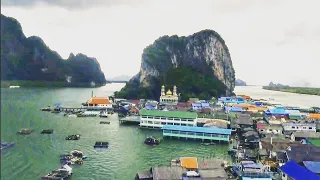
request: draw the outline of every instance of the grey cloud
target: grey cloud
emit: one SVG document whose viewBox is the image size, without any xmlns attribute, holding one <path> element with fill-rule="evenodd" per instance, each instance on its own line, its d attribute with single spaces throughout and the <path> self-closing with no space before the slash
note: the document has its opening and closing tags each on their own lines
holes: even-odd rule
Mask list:
<svg viewBox="0 0 320 180">
<path fill-rule="evenodd" d="M 139 4 L 144 2 L 146 0 L 1 0 L 1 6 L 14 7 L 31 7 L 36 5 L 39 3 L 43 3 L 49 5 L 62 7 L 68 9 L 84 9 L 94 7 L 105 6 L 122 5 L 126 5 Z"/>
</svg>

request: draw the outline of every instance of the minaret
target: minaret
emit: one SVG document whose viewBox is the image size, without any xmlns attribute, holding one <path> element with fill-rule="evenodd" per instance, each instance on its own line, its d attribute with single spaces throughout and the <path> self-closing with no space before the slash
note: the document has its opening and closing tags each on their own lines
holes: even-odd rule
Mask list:
<svg viewBox="0 0 320 180">
<path fill-rule="evenodd" d="M 162 85 L 161 90 L 161 96 L 165 96 L 165 87 L 166 86 Z"/>
<path fill-rule="evenodd" d="M 173 88 L 173 96 L 177 96 L 177 87 L 175 85 Z"/>
</svg>

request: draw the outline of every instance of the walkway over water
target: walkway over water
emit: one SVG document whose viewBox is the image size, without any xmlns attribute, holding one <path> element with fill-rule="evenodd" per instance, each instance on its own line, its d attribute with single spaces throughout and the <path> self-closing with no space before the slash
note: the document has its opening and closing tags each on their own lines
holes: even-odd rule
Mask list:
<svg viewBox="0 0 320 180">
<path fill-rule="evenodd" d="M 126 116 L 126 117 L 119 119 L 119 123 L 135 123 L 139 124 L 140 122 L 140 116 Z"/>
</svg>

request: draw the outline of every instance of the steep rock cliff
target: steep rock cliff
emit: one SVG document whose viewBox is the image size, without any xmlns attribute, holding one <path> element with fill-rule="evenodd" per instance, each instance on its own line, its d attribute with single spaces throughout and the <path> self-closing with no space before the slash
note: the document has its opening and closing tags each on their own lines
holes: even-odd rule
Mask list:
<svg viewBox="0 0 320 180">
<path fill-rule="evenodd" d="M 142 88 L 148 88 L 152 91 L 145 94 L 154 94 L 150 97 L 157 99 L 160 92 L 160 84 L 168 82 L 170 78 L 166 75 L 175 69 L 189 69 L 179 73 L 172 73 L 182 75 L 190 70 L 191 73 L 202 78 L 201 75 L 211 76 L 206 79 L 213 79 L 212 82 L 215 82 L 217 90 L 215 94 L 216 96 L 224 94 L 228 91 L 229 93 L 233 91 L 235 84 L 235 75 L 229 51 L 224 41 L 218 33 L 212 30 L 204 30 L 187 37 L 170 36 L 164 36 L 158 39 L 152 44 L 145 48 L 142 55 L 141 67 L 139 73 L 132 78 L 122 90 L 116 95 L 120 96 L 124 96 L 128 98 L 135 98 L 134 91 L 138 92 Z M 179 84 L 179 80 L 170 83 Z M 202 92 L 193 94 L 197 95 Z M 130 92 L 126 94 L 123 92 Z M 184 91 L 181 87 L 180 90 Z M 206 91 L 204 88 L 202 91 Z"/>
<path fill-rule="evenodd" d="M 36 36 L 26 37 L 23 32 L 20 24 L 15 18 L 7 17 L 1 14 L 1 80 L 20 80 L 43 81 L 54 81 L 65 82 L 67 86 L 90 86 L 93 81 L 97 86 L 104 85 L 106 82 L 104 75 L 97 60 L 86 56 L 82 54 L 72 55 L 65 61 L 57 52 L 53 51 L 45 44 L 41 38 Z"/>
</svg>

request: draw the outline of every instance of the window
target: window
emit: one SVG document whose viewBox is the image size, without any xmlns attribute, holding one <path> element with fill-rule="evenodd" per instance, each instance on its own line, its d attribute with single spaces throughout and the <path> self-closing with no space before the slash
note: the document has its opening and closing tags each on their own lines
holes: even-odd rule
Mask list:
<svg viewBox="0 0 320 180">
<path fill-rule="evenodd" d="M 161 122 L 162 125 L 166 125 L 168 123 L 164 122 Z"/>
<path fill-rule="evenodd" d="M 154 121 L 154 124 L 160 124 L 160 122 L 158 121 Z"/>
<path fill-rule="evenodd" d="M 196 133 L 197 136 L 203 136 L 203 133 Z"/>
<path fill-rule="evenodd" d="M 306 127 L 303 127 L 303 129 L 306 129 Z"/>
<path fill-rule="evenodd" d="M 181 126 L 186 126 L 186 124 L 181 124 Z"/>
<path fill-rule="evenodd" d="M 311 127 L 309 127 L 309 129 L 314 129 Z"/>
<path fill-rule="evenodd" d="M 153 121 L 148 121 L 148 124 L 153 124 Z"/>
<path fill-rule="evenodd" d="M 169 117 L 170 118 L 166 118 L 169 120 L 173 120 L 173 118 Z"/>
<path fill-rule="evenodd" d="M 292 126 L 292 129 L 295 129 L 295 126 Z"/>
<path fill-rule="evenodd" d="M 173 123 L 168 123 L 168 125 L 173 125 Z"/>
</svg>

